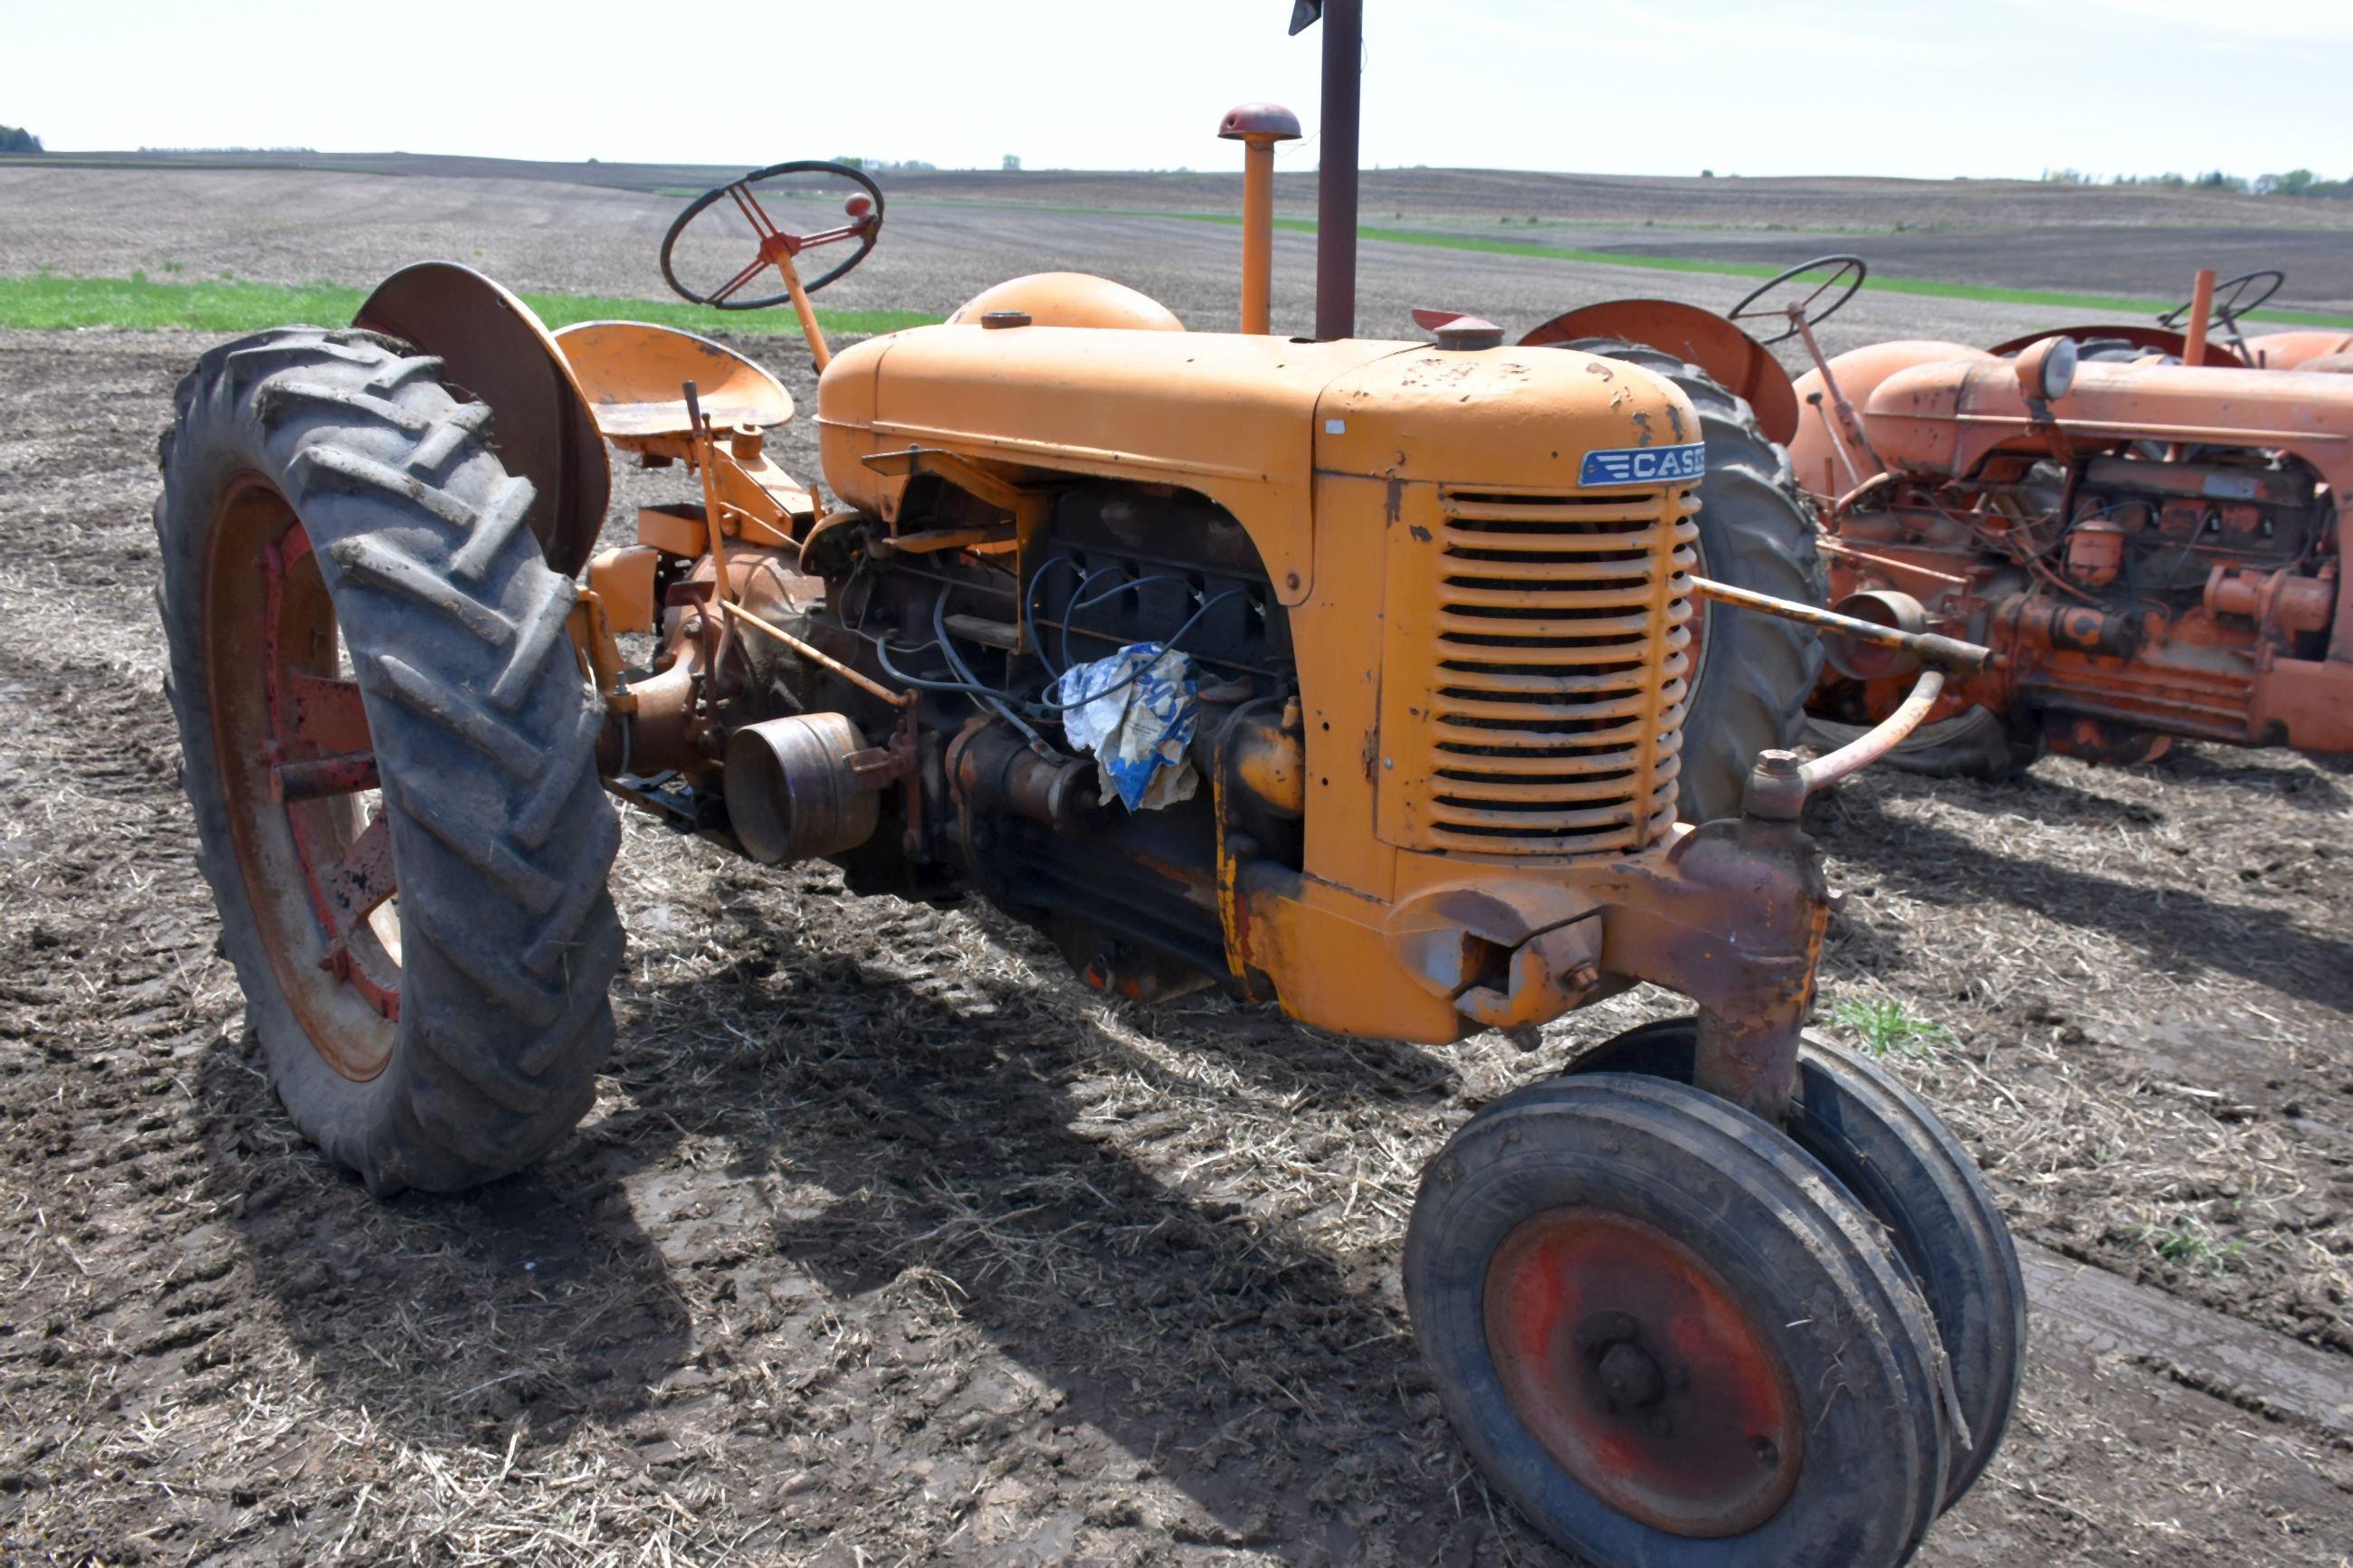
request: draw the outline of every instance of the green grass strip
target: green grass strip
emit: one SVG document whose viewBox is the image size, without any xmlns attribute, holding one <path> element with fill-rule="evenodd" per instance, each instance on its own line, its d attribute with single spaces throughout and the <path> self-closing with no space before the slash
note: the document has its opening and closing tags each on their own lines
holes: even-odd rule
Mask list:
<svg viewBox="0 0 2353 1568">
<path fill-rule="evenodd" d="M 340 324 L 350 321 L 368 290 L 329 284 L 280 285 L 229 279 L 161 282 L 136 272 L 127 279 L 64 277 L 46 274 L 0 278 L 0 327 L 37 330 L 111 328 L 142 331 L 181 329 L 218 332 L 250 331 L 287 323 Z M 799 331 L 790 310 L 724 311 L 686 303 L 577 294 L 523 293 L 522 298 L 551 329 L 593 320 L 625 319 L 702 332 L 791 336 Z M 939 315 L 902 310 L 819 310 L 817 316 L 828 333 L 868 335 L 936 322 Z"/>
</svg>

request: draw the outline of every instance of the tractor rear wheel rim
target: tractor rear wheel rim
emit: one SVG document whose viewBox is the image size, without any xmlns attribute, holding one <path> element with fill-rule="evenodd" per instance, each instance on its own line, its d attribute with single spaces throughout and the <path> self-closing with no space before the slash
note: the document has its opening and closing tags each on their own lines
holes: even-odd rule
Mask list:
<svg viewBox="0 0 2353 1568">
<path fill-rule="evenodd" d="M 1755 1529 L 1782 1509 L 1801 1469 L 1803 1430 L 1797 1394 L 1785 1361 L 1756 1320 L 1696 1252 L 1641 1220 L 1588 1206 L 1562 1206 L 1534 1215 L 1511 1231 L 1489 1261 L 1484 1286 L 1484 1326 L 1489 1352 L 1504 1390 L 1523 1424 L 1556 1463 L 1609 1506 L 1659 1530 L 1686 1537 L 1722 1538 Z"/>
<path fill-rule="evenodd" d="M 215 514 L 206 573 L 206 661 L 216 750 L 242 885 L 283 994 L 315 1048 L 338 1073 L 362 1082 L 378 1076 L 390 1058 L 400 1005 L 399 942 L 389 823 L 366 800 L 377 784 L 375 753 L 356 683 L 343 668 L 335 611 L 306 531 L 283 496 L 261 476 L 248 472 L 226 486 Z"/>
</svg>

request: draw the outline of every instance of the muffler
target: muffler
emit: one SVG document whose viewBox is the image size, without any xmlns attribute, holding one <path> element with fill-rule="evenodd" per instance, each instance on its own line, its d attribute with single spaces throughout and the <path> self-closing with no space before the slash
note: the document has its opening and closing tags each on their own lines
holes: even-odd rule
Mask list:
<svg viewBox="0 0 2353 1568">
<path fill-rule="evenodd" d="M 827 712 L 767 720 L 735 731 L 728 741 L 722 785 L 735 840 L 755 861 L 774 865 L 839 854 L 864 843 L 875 831 L 879 817 L 879 788 L 894 774 L 889 752 L 871 748 L 856 724 L 841 713 Z"/>
</svg>

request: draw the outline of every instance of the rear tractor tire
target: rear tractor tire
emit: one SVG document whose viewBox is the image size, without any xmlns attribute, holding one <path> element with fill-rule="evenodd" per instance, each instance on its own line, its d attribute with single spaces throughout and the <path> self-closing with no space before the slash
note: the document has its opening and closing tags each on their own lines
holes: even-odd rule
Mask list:
<svg viewBox="0 0 2353 1568">
<path fill-rule="evenodd" d="M 164 567 L 158 595 L 199 854 L 275 1089 L 301 1131 L 376 1191 L 460 1189 L 527 1165 L 565 1138 L 588 1107 L 614 1029 L 607 992 L 623 939 L 605 883 L 619 837 L 593 760 L 600 718 L 565 629 L 575 585 L 548 568 L 524 520 L 532 486 L 508 474 L 486 439 L 490 410 L 442 384 L 441 364 L 367 332 L 295 327 L 214 348 L 179 386 L 155 521 Z"/>
<path fill-rule="evenodd" d="M 1796 481 L 1786 450 L 1765 435 L 1747 402 L 1728 391 L 1699 367 L 1659 350 L 1614 339 L 1593 338 L 1554 345 L 1641 366 L 1672 382 L 1690 397 L 1699 414 L 1707 462 L 1697 521 L 1700 574 L 1752 591 L 1818 606 L 1827 602 L 1828 578 L 1817 549 L 1815 511 Z M 1683 731 L 1679 812 L 1685 821 L 1701 822 L 1737 813 L 1746 782 L 1760 751 L 1795 746 L 1824 655 L 1817 635 L 1798 622 L 1694 601 L 1694 674 Z"/>
<path fill-rule="evenodd" d="M 1412 1214 L 1405 1259 L 1406 1295 L 1417 1340 L 1456 1432 L 1493 1485 L 1555 1543 L 1603 1568 L 1894 1568 L 1916 1550 L 1946 1494 L 1951 1449 L 1936 1331 L 1909 1275 L 1871 1215 L 1786 1134 L 1689 1085 L 1632 1073 L 1595 1073 L 1534 1086 L 1481 1110 L 1430 1164 Z"/>
</svg>

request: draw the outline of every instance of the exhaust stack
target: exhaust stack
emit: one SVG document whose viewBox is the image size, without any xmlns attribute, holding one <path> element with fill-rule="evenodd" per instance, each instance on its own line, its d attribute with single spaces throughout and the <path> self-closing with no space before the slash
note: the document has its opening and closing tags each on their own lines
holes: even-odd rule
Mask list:
<svg viewBox="0 0 2353 1568">
<path fill-rule="evenodd" d="M 1267 334 L 1271 330 L 1271 262 L 1273 146 L 1276 142 L 1299 139 L 1302 133 L 1298 119 L 1291 110 L 1271 103 L 1248 103 L 1229 110 L 1220 123 L 1219 138 L 1245 142 L 1245 181 L 1243 199 L 1243 250 L 1240 331 L 1246 334 Z"/>
<path fill-rule="evenodd" d="M 1324 28 L 1318 207 L 1316 337 L 1321 340 L 1345 339 L 1355 335 L 1363 0 L 1297 0 L 1291 29 L 1294 34 L 1320 16 Z"/>
</svg>

